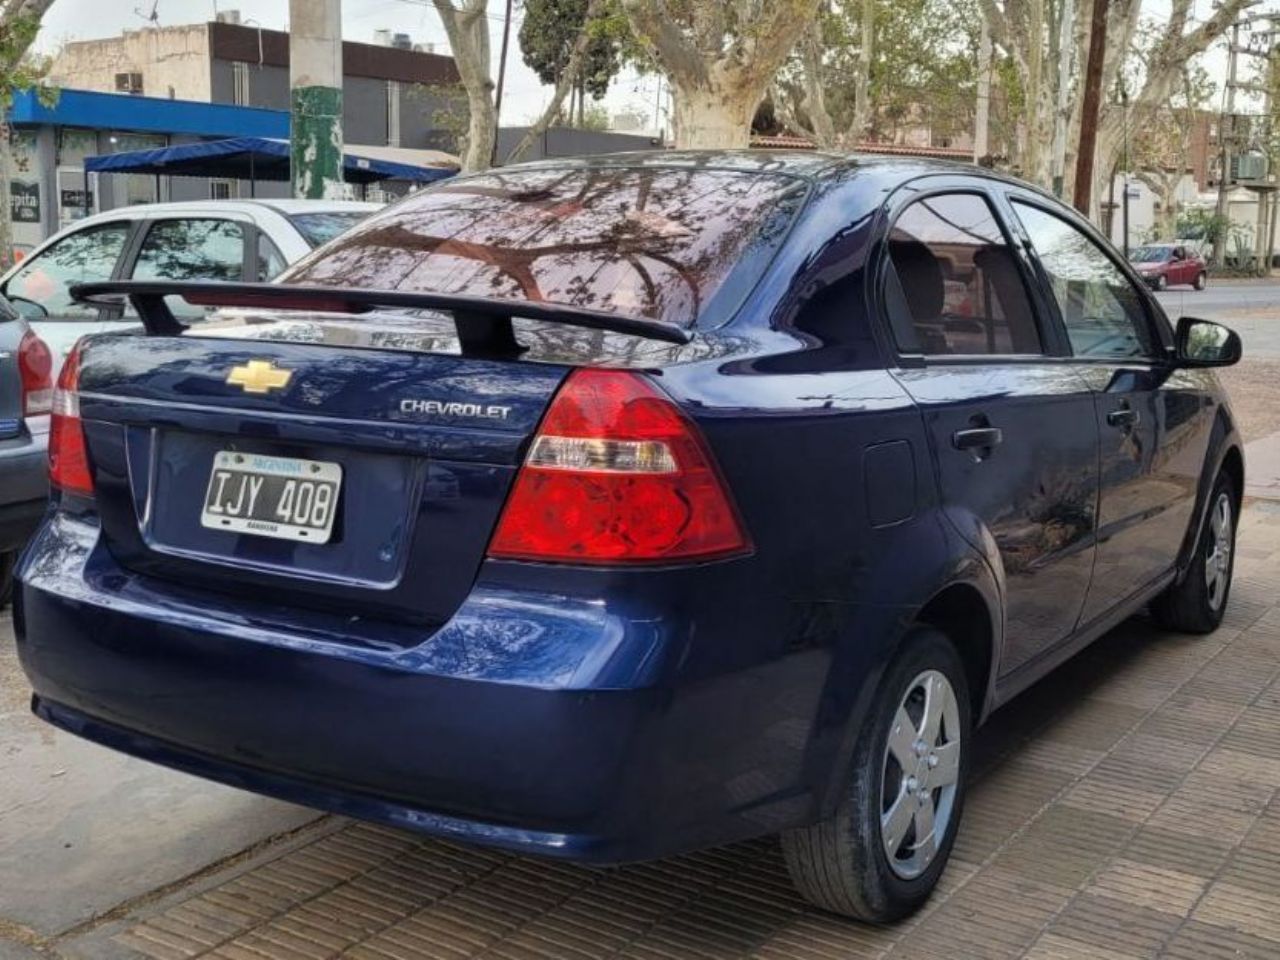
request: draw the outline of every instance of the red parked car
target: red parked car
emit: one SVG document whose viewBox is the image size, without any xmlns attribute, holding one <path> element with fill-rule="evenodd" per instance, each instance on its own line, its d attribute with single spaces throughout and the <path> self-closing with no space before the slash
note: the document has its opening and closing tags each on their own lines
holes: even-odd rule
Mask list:
<svg viewBox="0 0 1280 960">
<path fill-rule="evenodd" d="M 1207 263 L 1194 249 L 1180 244 L 1149 244 L 1140 247 L 1132 252 L 1130 259 L 1140 276 L 1155 290 L 1162 290 L 1171 285 L 1180 284 L 1190 285 L 1199 290 L 1205 289 L 1207 278 Z"/>
</svg>

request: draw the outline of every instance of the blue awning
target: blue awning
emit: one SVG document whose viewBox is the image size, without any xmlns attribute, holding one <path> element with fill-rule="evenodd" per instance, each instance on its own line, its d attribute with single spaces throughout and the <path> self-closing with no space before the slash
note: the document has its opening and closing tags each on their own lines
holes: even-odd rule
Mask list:
<svg viewBox="0 0 1280 960">
<path fill-rule="evenodd" d="M 253 180 L 290 180 L 290 143 L 285 140 L 257 137 L 238 137 L 148 150 L 131 151 L 88 157 L 84 164 L 86 172 L 132 173 Z M 396 180 L 425 183 L 453 176 L 458 170 L 447 166 L 414 165 L 358 154 L 344 153 L 344 178 L 347 183 L 364 184 L 386 180 Z"/>
</svg>

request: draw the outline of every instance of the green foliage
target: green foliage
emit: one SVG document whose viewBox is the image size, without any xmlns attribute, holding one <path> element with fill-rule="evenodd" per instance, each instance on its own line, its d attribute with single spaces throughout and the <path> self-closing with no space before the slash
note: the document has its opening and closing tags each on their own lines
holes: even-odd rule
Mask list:
<svg viewBox="0 0 1280 960">
<path fill-rule="evenodd" d="M 525 0 L 525 18 L 518 33 L 523 60 L 545 84 L 554 85 L 568 64 L 573 46 L 582 30 L 589 30 L 591 37 L 584 60 L 582 79 L 586 90 L 597 100 L 603 97 L 623 64 L 629 36 L 626 20 L 616 2 L 605 3 L 605 14 L 586 23 L 588 0 Z"/>
<path fill-rule="evenodd" d="M 1189 208 L 1180 213 L 1176 226 L 1176 236 L 1180 239 L 1193 239 L 1200 240 L 1209 245 L 1216 244 L 1220 237 L 1226 237 L 1232 230 L 1232 221 L 1225 215 L 1221 215 L 1207 208 Z"/>
<path fill-rule="evenodd" d="M 591 104 L 585 108 L 580 126 L 582 129 L 598 131 L 608 131 L 610 124 L 610 115 L 607 109 L 603 105 Z"/>
<path fill-rule="evenodd" d="M 0 21 L 0 109 L 7 110 L 12 104 L 14 96 L 17 92 L 36 87 L 41 102 L 50 105 L 57 100 L 57 91 L 42 85 L 42 81 L 48 71 L 50 63 L 47 58 L 29 56 L 28 52 L 37 35 L 40 25 L 38 18 L 24 15 L 19 15 L 4 21 Z"/>
<path fill-rule="evenodd" d="M 888 140 L 902 127 L 926 126 L 942 139 L 971 129 L 976 77 L 976 53 L 979 17 L 975 0 L 873 0 L 874 36 L 867 90 L 870 109 L 868 137 Z M 822 82 L 827 108 L 838 130 L 845 129 L 856 111 L 864 3 L 859 0 L 831 0 L 820 13 Z M 795 57 L 785 70 L 794 75 L 803 68 Z"/>
</svg>

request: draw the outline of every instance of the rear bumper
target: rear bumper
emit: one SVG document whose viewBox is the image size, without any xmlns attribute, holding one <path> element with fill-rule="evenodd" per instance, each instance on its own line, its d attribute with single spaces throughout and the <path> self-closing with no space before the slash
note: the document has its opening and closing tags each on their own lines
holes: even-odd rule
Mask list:
<svg viewBox="0 0 1280 960">
<path fill-rule="evenodd" d="M 416 645 L 378 648 L 303 630 L 288 631 L 209 603 L 203 607 L 119 568 L 98 544 L 97 527 L 56 513 L 42 528 L 23 562 L 16 623 L 20 659 L 34 687 L 33 709 L 48 721 L 110 747 L 202 776 L 315 807 L 455 838 L 583 861 L 616 862 L 649 859 L 795 826 L 813 817 L 814 730 L 829 664 L 824 651 L 727 667 L 723 673 L 676 685 L 668 668 L 687 659 L 692 627 L 669 627 L 648 616 L 624 616 L 603 603 L 477 588 L 453 619 Z"/>
</svg>

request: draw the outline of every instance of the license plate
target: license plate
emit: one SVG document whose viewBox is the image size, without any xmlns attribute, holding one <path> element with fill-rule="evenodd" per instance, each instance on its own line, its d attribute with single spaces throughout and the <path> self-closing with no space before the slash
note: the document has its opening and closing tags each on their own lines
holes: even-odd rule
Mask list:
<svg viewBox="0 0 1280 960">
<path fill-rule="evenodd" d="M 340 464 L 223 450 L 215 455 L 201 518 L 202 527 L 276 538 L 325 544 L 330 539 L 342 480 L 342 469 Z"/>
</svg>

